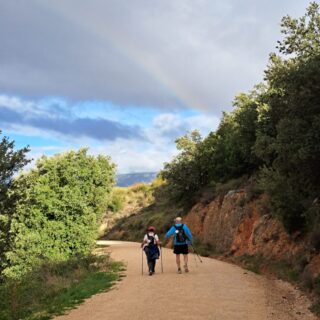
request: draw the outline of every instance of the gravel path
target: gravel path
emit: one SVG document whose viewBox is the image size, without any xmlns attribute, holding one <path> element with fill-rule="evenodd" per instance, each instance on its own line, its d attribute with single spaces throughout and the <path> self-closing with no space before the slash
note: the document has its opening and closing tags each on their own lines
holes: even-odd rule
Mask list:
<svg viewBox="0 0 320 320">
<path fill-rule="evenodd" d="M 82 305 L 63 316 L 56 317 L 55 320 L 123 320 L 127 319 L 134 320 L 152 319 L 156 320 L 181 319 L 186 320 L 190 319 L 199 320 L 204 319 L 227 320 L 292 320 L 296 319 L 311 320 L 317 319 L 307 309 L 308 301 L 301 293 L 290 285 L 280 281 L 272 281 L 230 264 L 205 257 L 202 264 L 196 262 L 193 255 L 189 255 L 190 267 L 190 273 L 176 274 L 174 254 L 168 249 L 163 249 L 163 259 L 164 271 L 162 275 L 159 261 L 154 276 L 148 276 L 144 265 L 145 275 L 141 276 L 141 250 L 138 243 L 107 241 L 102 242 L 107 243 L 114 259 L 124 261 L 127 266 L 126 277 L 109 292 L 98 294 L 89 299 Z"/>
</svg>

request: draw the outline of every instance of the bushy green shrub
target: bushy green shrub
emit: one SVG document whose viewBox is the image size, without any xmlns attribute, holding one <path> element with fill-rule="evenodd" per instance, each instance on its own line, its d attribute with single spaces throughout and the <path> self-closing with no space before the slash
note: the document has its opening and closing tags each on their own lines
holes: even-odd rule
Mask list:
<svg viewBox="0 0 320 320">
<path fill-rule="evenodd" d="M 115 213 L 121 211 L 123 208 L 125 203 L 125 199 L 124 195 L 120 192 L 117 192 L 115 189 L 112 193 L 110 200 L 108 204 L 108 209 Z"/>
<path fill-rule="evenodd" d="M 19 200 L 12 218 L 10 233 L 10 248 L 5 254 L 6 259 L 3 274 L 9 278 L 19 278 L 44 261 L 54 262 L 61 262 L 77 256 L 87 255 L 93 248 L 101 216 L 107 205 L 106 194 L 110 193 L 114 182 L 114 166 L 107 157 L 101 156 L 95 157 L 87 155 L 86 148 L 76 152 L 72 151 L 51 157 L 43 157 L 37 162 L 36 167 L 29 172 L 19 176 L 14 183 L 14 191 L 18 196 Z"/>
</svg>

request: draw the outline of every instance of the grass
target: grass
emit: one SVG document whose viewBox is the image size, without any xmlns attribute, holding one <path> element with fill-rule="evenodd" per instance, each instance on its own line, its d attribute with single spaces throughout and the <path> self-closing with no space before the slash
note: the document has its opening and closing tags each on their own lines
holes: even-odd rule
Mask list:
<svg viewBox="0 0 320 320">
<path fill-rule="evenodd" d="M 287 261 L 283 260 L 280 260 L 276 261 L 271 261 L 267 263 L 268 269 L 280 279 L 293 283 L 295 283 L 299 281 L 301 276 L 301 272 L 298 271 L 297 267 Z"/>
<path fill-rule="evenodd" d="M 199 237 L 194 237 L 193 242 L 194 247 L 199 255 L 206 257 L 215 257 L 220 255 L 217 251 L 212 244 L 208 243 L 203 243 Z M 191 250 L 192 252 L 192 249 Z"/>
<path fill-rule="evenodd" d="M 257 274 L 261 274 L 261 268 L 263 261 L 262 257 L 258 255 L 253 255 L 245 254 L 241 256 L 234 258 L 234 262 L 238 263 L 244 268 L 249 271 L 253 272 Z"/>
<path fill-rule="evenodd" d="M 0 320 L 44 320 L 51 319 L 53 316 L 62 314 L 66 311 L 75 307 L 94 294 L 108 290 L 115 282 L 120 279 L 120 274 L 123 270 L 123 266 L 120 262 L 112 262 L 108 256 L 90 256 L 79 259 L 75 259 L 65 262 L 45 265 L 40 268 L 19 281 L 8 280 L 0 285 Z"/>
<path fill-rule="evenodd" d="M 311 311 L 318 316 L 320 316 L 320 298 L 315 302 L 314 302 L 312 306 L 310 308 Z"/>
</svg>

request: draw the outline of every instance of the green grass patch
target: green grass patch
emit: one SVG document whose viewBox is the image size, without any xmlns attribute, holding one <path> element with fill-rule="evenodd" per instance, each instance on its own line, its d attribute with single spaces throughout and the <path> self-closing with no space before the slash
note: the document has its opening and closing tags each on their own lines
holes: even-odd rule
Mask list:
<svg viewBox="0 0 320 320">
<path fill-rule="evenodd" d="M 272 273 L 273 273 L 279 278 L 286 281 L 295 283 L 299 281 L 300 279 L 301 274 L 297 269 L 297 268 L 287 261 L 283 260 L 278 260 L 280 261 L 271 261 L 268 263 L 268 267 Z"/>
<path fill-rule="evenodd" d="M 205 257 L 214 257 L 220 255 L 219 253 L 213 245 L 209 243 L 203 243 L 199 237 L 194 237 L 193 242 L 194 247 L 198 254 Z M 191 253 L 193 251 L 192 247 L 191 249 Z"/>
<path fill-rule="evenodd" d="M 263 258 L 259 255 L 251 255 L 245 254 L 241 256 L 234 258 L 235 260 L 235 262 L 239 263 L 246 269 L 257 274 L 261 274 L 261 267 L 263 263 Z"/>
<path fill-rule="evenodd" d="M 310 308 L 311 311 L 318 316 L 320 316 L 320 299 L 317 300 L 317 301 L 313 303 L 313 304 Z"/>
<path fill-rule="evenodd" d="M 121 263 L 111 261 L 108 256 L 90 256 L 79 259 L 75 259 L 61 263 L 45 265 L 27 276 L 18 282 L 13 280 L 4 282 L 0 285 L 0 320 L 43 320 L 50 319 L 56 315 L 62 314 L 66 311 L 73 308 L 94 294 L 108 290 L 115 282 L 120 279 L 120 274 L 124 267 Z"/>
<path fill-rule="evenodd" d="M 320 275 L 319 275 L 315 278 L 314 283 L 314 289 L 316 294 L 320 297 Z"/>
<path fill-rule="evenodd" d="M 110 247 L 110 245 L 104 244 L 96 244 L 95 248 L 97 249 L 101 249 Z"/>
</svg>

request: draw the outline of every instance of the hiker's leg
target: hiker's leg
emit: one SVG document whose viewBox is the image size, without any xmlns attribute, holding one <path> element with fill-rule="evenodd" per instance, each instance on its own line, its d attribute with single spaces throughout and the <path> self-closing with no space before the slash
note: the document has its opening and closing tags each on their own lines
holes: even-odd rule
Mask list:
<svg viewBox="0 0 320 320">
<path fill-rule="evenodd" d="M 188 264 L 188 254 L 184 254 L 183 257 L 184 255 L 184 265 L 187 266 Z"/>
<path fill-rule="evenodd" d="M 149 258 L 147 259 L 149 272 L 152 272 L 153 268 L 153 260 Z"/>
<path fill-rule="evenodd" d="M 152 268 L 152 272 L 154 273 L 155 272 L 156 260 L 157 259 L 153 259 L 152 263 L 153 261 Z"/>
<path fill-rule="evenodd" d="M 184 268 L 185 272 L 189 272 L 188 265 L 188 254 L 184 254 Z"/>
<path fill-rule="evenodd" d="M 176 254 L 176 263 L 179 270 L 180 268 L 180 254 Z"/>
</svg>

